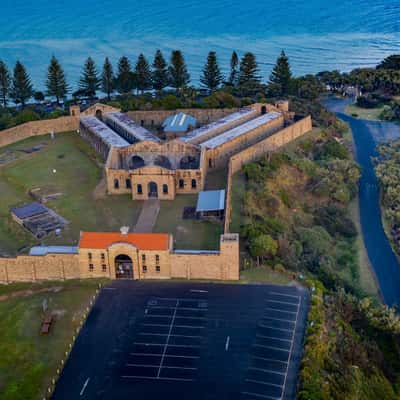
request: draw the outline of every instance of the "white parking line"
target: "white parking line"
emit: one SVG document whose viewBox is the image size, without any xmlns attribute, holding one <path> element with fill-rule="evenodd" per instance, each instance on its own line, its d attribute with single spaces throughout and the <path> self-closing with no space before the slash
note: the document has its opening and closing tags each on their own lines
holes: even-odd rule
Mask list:
<svg viewBox="0 0 400 400">
<path fill-rule="evenodd" d="M 250 367 L 249 370 L 253 370 L 265 372 L 279 375 L 285 375 L 285 373 L 274 371 L 266 369 L 255 367 Z"/>
<path fill-rule="evenodd" d="M 255 380 L 251 379 L 247 379 L 245 380 L 252 383 L 261 384 L 267 386 L 272 386 L 276 387 L 283 388 L 284 386 L 268 382 L 264 381 Z"/>
<path fill-rule="evenodd" d="M 271 291 L 271 292 L 268 293 L 271 294 L 283 296 L 299 299 L 301 299 L 301 296 L 295 295 L 293 295 L 281 293 Z"/>
<path fill-rule="evenodd" d="M 281 400 L 281 397 L 274 397 L 266 395 L 259 394 L 251 392 L 241 392 L 242 394 L 250 396 L 254 396 L 255 397 L 268 399 L 273 400 Z"/>
<path fill-rule="evenodd" d="M 120 376 L 123 378 L 143 379 L 156 380 L 163 380 L 180 381 L 184 381 L 189 382 L 194 381 L 194 379 L 182 378 L 176 378 L 162 377 L 158 377 L 140 376 L 131 375 L 133 376 L 126 375 Z"/>
<path fill-rule="evenodd" d="M 191 348 L 200 348 L 200 346 L 196 345 L 183 345 L 173 344 L 161 343 L 163 344 L 155 343 L 150 343 L 138 342 L 134 342 L 134 345 L 154 346 L 163 346 L 172 347 Z"/>
<path fill-rule="evenodd" d="M 295 322 L 295 320 L 291 320 L 280 318 L 278 318 L 266 316 L 262 318 L 263 320 L 266 319 L 281 321 L 286 322 L 290 322 L 288 323 L 294 324 Z"/>
<path fill-rule="evenodd" d="M 162 353 L 130 353 L 130 355 L 135 356 L 147 356 L 156 357 L 154 356 L 161 357 L 162 355 Z M 173 355 L 165 355 L 165 358 L 179 358 L 196 359 L 200 357 L 198 356 L 191 356 Z"/>
<path fill-rule="evenodd" d="M 162 366 L 167 349 L 170 337 L 170 335 L 172 332 L 173 326 L 175 319 L 176 312 L 179 305 L 179 300 L 177 300 L 176 303 L 173 317 L 171 321 L 169 331 L 164 348 L 162 356 L 160 363 L 159 369 L 157 375 L 157 379 L 160 375 L 160 374 Z"/>
<path fill-rule="evenodd" d="M 287 329 L 283 328 L 273 327 L 260 323 L 259 326 L 265 328 L 274 329 L 288 332 L 292 333 L 293 331 L 293 329 Z"/>
<path fill-rule="evenodd" d="M 230 342 L 230 336 L 227 336 L 225 347 L 225 351 L 228 351 L 229 346 Z"/>
<path fill-rule="evenodd" d="M 184 325 L 174 325 L 174 328 L 181 328 L 198 329 L 203 329 L 206 327 L 202 326 L 198 326 Z M 165 327 L 169 327 L 171 325 L 167 324 L 160 324 L 146 323 L 141 324 L 144 326 Z"/>
<path fill-rule="evenodd" d="M 288 339 L 284 339 L 280 337 L 265 336 L 265 335 L 256 334 L 256 337 L 267 339 L 272 339 L 277 340 L 290 342 L 291 343 L 292 341 Z"/>
<path fill-rule="evenodd" d="M 80 396 L 82 396 L 83 395 L 88 384 L 90 380 L 90 378 L 87 378 L 83 385 L 83 386 L 80 392 Z"/>
<path fill-rule="evenodd" d="M 281 351 L 288 352 L 289 352 L 289 349 L 279 348 L 279 347 L 263 345 L 259 344 L 254 344 L 254 347 L 268 348 L 268 349 Z"/>
<path fill-rule="evenodd" d="M 276 300 L 268 299 L 267 298 L 266 302 L 271 302 L 278 303 L 282 304 L 291 305 L 297 306 L 299 304 L 297 303 L 285 302 Z"/>
<path fill-rule="evenodd" d="M 207 292 L 209 291 L 205 290 L 191 289 L 190 292 L 197 293 L 209 293 Z"/>
<path fill-rule="evenodd" d="M 158 365 L 137 364 L 131 364 L 129 363 L 125 366 L 132 367 L 151 368 L 157 368 L 160 366 Z M 197 370 L 197 368 L 189 367 L 168 366 L 167 366 L 164 366 L 161 368 L 166 369 L 175 369 L 192 370 Z"/>
<path fill-rule="evenodd" d="M 206 311 L 209 309 L 207 308 L 202 308 L 184 307 L 179 307 L 178 310 L 198 311 Z M 168 309 L 173 310 L 176 308 L 169 306 L 150 306 L 147 308 L 152 309 Z"/>
<path fill-rule="evenodd" d="M 284 310 L 271 308 L 270 307 L 266 307 L 265 310 L 276 311 L 283 313 L 288 313 L 293 314 L 295 315 L 296 313 L 297 312 Z"/>
<path fill-rule="evenodd" d="M 197 339 L 201 339 L 202 337 L 203 336 L 195 335 L 186 335 L 172 334 L 169 336 L 174 337 L 188 338 Z M 138 333 L 138 335 L 145 336 L 147 335 L 152 336 L 168 336 L 168 334 L 166 332 L 165 334 L 159 333 L 153 333 L 141 332 L 143 333 Z"/>
</svg>

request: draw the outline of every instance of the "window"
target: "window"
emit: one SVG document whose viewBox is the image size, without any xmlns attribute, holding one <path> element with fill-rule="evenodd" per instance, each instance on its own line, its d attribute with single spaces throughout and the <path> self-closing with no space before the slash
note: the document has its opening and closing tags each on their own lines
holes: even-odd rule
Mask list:
<svg viewBox="0 0 400 400">
<path fill-rule="evenodd" d="M 156 272 L 160 272 L 160 266 L 156 266 Z"/>
<path fill-rule="evenodd" d="M 91 260 L 92 260 L 92 253 L 89 252 L 88 255 L 88 259 Z"/>
<path fill-rule="evenodd" d="M 102 264 L 102 271 L 105 272 L 107 271 L 107 267 L 106 264 Z"/>
<path fill-rule="evenodd" d="M 114 179 L 114 189 L 119 189 L 119 180 L 118 179 Z"/>
<path fill-rule="evenodd" d="M 142 186 L 143 185 L 139 184 L 137 186 L 137 192 L 138 194 L 142 194 L 143 193 Z"/>
<path fill-rule="evenodd" d="M 160 260 L 159 255 L 156 255 L 155 258 L 157 266 L 158 265 Z"/>
<path fill-rule="evenodd" d="M 144 254 L 142 254 L 142 263 L 144 264 L 146 261 L 146 255 Z"/>
<path fill-rule="evenodd" d="M 91 262 L 89 265 L 89 271 L 93 272 L 92 271 L 94 270 L 94 266 Z"/>
<path fill-rule="evenodd" d="M 101 260 L 104 261 L 105 259 L 105 254 L 103 253 L 101 253 Z"/>
<path fill-rule="evenodd" d="M 208 162 L 210 168 L 212 168 L 212 159 L 209 159 Z"/>
<path fill-rule="evenodd" d="M 142 268 L 143 273 L 146 273 L 147 271 L 147 266 L 143 265 Z"/>
<path fill-rule="evenodd" d="M 179 181 L 179 188 L 184 188 L 184 181 L 185 180 L 181 179 Z"/>
<path fill-rule="evenodd" d="M 163 184 L 163 194 L 168 194 L 168 185 L 167 184 Z"/>
<path fill-rule="evenodd" d="M 128 177 L 128 179 L 126 179 L 126 187 L 127 189 L 131 189 L 131 181 Z"/>
<path fill-rule="evenodd" d="M 141 126 L 143 127 L 144 126 L 144 122 L 146 121 L 142 120 L 141 121 Z"/>
<path fill-rule="evenodd" d="M 197 183 L 196 179 L 192 179 L 191 184 L 192 189 L 196 189 L 197 187 Z"/>
</svg>

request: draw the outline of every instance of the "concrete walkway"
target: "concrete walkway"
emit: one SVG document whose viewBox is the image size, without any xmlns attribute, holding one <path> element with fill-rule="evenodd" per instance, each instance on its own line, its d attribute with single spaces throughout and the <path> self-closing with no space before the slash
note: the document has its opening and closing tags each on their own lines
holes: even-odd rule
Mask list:
<svg viewBox="0 0 400 400">
<path fill-rule="evenodd" d="M 149 233 L 153 231 L 154 226 L 157 220 L 158 214 L 160 210 L 160 201 L 157 199 L 150 199 L 143 202 L 142 209 L 135 226 L 134 231 L 135 232 Z"/>
</svg>

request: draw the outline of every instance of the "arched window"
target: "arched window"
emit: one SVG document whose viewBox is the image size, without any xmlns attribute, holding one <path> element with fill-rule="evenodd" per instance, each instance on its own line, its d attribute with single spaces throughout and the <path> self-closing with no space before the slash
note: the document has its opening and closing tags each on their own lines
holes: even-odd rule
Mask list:
<svg viewBox="0 0 400 400">
<path fill-rule="evenodd" d="M 137 187 L 137 194 L 142 194 L 143 193 L 142 189 L 142 185 L 140 184 L 138 184 Z"/>
<path fill-rule="evenodd" d="M 191 184 L 192 189 L 196 189 L 197 187 L 197 183 L 196 179 L 192 179 Z"/>
<path fill-rule="evenodd" d="M 114 179 L 114 189 L 119 189 L 119 180 L 118 179 Z"/>
<path fill-rule="evenodd" d="M 163 194 L 168 194 L 168 185 L 167 184 L 163 184 Z"/>
<path fill-rule="evenodd" d="M 212 168 L 212 160 L 211 157 L 208 161 L 209 167 Z"/>
<path fill-rule="evenodd" d="M 184 188 L 184 181 L 185 180 L 181 179 L 179 181 L 179 188 L 182 188 L 180 189 Z"/>
<path fill-rule="evenodd" d="M 126 178 L 126 187 L 127 189 L 131 189 L 132 185 L 131 187 L 131 181 L 129 177 L 127 180 Z"/>
</svg>

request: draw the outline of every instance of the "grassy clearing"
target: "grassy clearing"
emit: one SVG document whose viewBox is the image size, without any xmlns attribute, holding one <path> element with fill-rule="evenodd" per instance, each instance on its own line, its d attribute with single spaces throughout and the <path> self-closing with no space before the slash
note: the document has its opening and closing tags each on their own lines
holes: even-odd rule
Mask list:
<svg viewBox="0 0 400 400">
<path fill-rule="evenodd" d="M 206 181 L 205 186 L 205 190 L 217 190 L 226 188 L 227 184 L 227 175 L 228 171 L 226 167 L 222 169 L 212 170 L 207 173 Z"/>
<path fill-rule="evenodd" d="M 240 275 L 240 279 L 242 283 L 256 283 L 254 282 L 286 285 L 293 281 L 288 274 L 273 270 L 273 269 L 268 266 L 259 266 L 261 267 L 256 267 L 248 269 L 241 271 Z"/>
<path fill-rule="evenodd" d="M 117 230 L 123 225 L 134 226 L 141 207 L 139 202 L 132 201 L 130 195 L 114 196 L 107 196 L 95 199 L 93 193 L 102 176 L 102 167 L 96 153 L 75 133 L 63 133 L 57 135 L 53 141 L 49 136 L 34 137 L 1 149 L 0 156 L 6 152 L 14 152 L 19 157 L 15 160 L 0 167 L 0 191 L 1 195 L 0 210 L 0 253 L 15 255 L 23 247 L 38 244 L 36 239 L 12 220 L 9 211 L 11 207 L 24 204 L 32 201 L 28 193 L 31 188 L 42 188 L 47 192 L 54 193 L 61 192 L 62 196 L 55 200 L 50 201 L 46 204 L 70 222 L 68 227 L 58 239 L 51 235 L 40 242 L 47 244 L 77 244 L 80 230 Z M 29 154 L 21 153 L 21 150 L 28 149 L 43 143 L 45 147 L 39 151 Z"/>
<path fill-rule="evenodd" d="M 358 252 L 358 256 L 359 272 L 360 276 L 359 280 L 361 288 L 370 296 L 374 297 L 378 299 L 379 297 L 379 292 L 377 284 L 369 258 L 365 247 L 360 223 L 359 206 L 359 200 L 357 196 L 351 203 L 349 209 L 349 213 L 350 217 L 353 221 L 358 231 L 358 235 L 356 241 L 356 247 Z"/>
<path fill-rule="evenodd" d="M 54 376 L 78 326 L 84 312 L 100 281 L 94 280 L 84 281 L 50 282 L 38 284 L 16 284 L 0 287 L 0 294 L 6 294 L 11 295 L 17 291 L 32 291 L 33 294 L 25 293 L 26 297 L 9 298 L 0 302 L 0 400 L 27 399 L 31 400 L 43 398 L 46 389 Z M 40 326 L 42 318 L 42 301 L 47 298 L 50 311 L 56 314 L 56 320 L 48 337 L 39 335 Z M 52 291 L 44 292 L 36 292 L 47 288 Z"/>
<path fill-rule="evenodd" d="M 214 250 L 219 249 L 219 240 L 220 236 L 223 232 L 223 225 L 218 223 L 188 219 L 187 221 L 182 218 L 184 207 L 196 207 L 197 199 L 197 195 L 177 195 L 173 202 L 160 202 L 160 212 L 155 226 L 153 232 L 162 232 L 173 233 L 176 247 L 180 249 L 195 249 Z"/>
<path fill-rule="evenodd" d="M 349 105 L 345 108 L 345 112 L 347 115 L 362 119 L 371 120 L 381 120 L 380 116 L 382 111 L 383 111 L 383 107 L 379 107 L 370 109 L 362 108 L 352 104 L 353 105 Z"/>
</svg>

